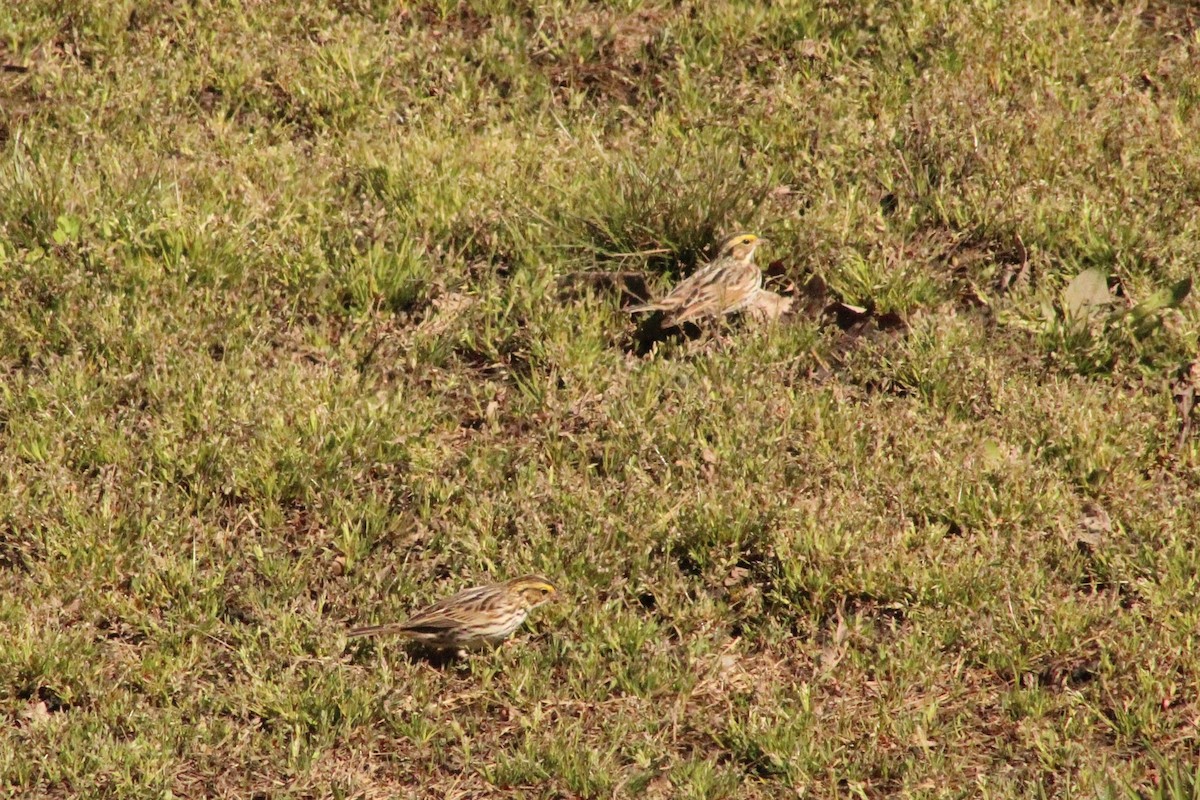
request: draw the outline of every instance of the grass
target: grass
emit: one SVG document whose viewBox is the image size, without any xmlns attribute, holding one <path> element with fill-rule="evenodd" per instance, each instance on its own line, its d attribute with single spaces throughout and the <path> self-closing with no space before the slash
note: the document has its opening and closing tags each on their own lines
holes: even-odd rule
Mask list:
<svg viewBox="0 0 1200 800">
<path fill-rule="evenodd" d="M 1178 296 L 1200 261 L 1200 43 L 1196 12 L 1178 3 L 905 0 L 676 3 L 491 0 L 420 2 L 101 3 L 78 0 L 0 8 L 0 632 L 0 788 L 19 797 L 1163 797 L 1196 797 L 1200 444 L 1183 430 L 1187 370 L 1198 355 L 1196 301 Z M 617 296 L 600 288 L 563 293 L 563 276 L 640 271 L 659 289 L 702 260 L 715 237 L 739 227 L 769 235 L 774 289 L 821 285 L 815 306 L 767 329 L 736 324 L 643 347 Z M 552 576 L 566 600 L 539 611 L 510 646 L 437 669 L 387 641 L 346 641 L 348 626 L 392 618 L 463 586 L 531 570 Z M 1097 270 L 1112 295 L 1081 303 L 1071 281 Z M 867 309 L 853 326 L 831 324 L 820 307 L 834 301 Z M 871 333 L 884 313 L 904 322 L 886 336 Z M 1154 297 L 1152 316 L 1125 310 Z"/>
</svg>

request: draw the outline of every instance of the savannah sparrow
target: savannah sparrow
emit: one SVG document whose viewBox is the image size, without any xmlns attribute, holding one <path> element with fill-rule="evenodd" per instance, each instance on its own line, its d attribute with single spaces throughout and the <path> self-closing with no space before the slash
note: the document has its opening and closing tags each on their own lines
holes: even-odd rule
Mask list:
<svg viewBox="0 0 1200 800">
<path fill-rule="evenodd" d="M 384 634 L 399 634 L 433 649 L 464 649 L 496 644 L 513 634 L 526 619 L 530 610 L 550 600 L 556 593 L 556 588 L 544 578 L 536 575 L 527 575 L 503 582 L 468 589 L 421 609 L 405 622 L 363 627 L 347 632 L 350 637 Z"/>
<path fill-rule="evenodd" d="M 755 248 L 767 241 L 752 234 L 741 233 L 728 237 L 722 241 L 713 260 L 679 283 L 665 296 L 657 300 L 628 308 L 629 312 L 652 311 L 666 312 L 665 326 L 677 326 L 689 321 L 708 316 L 718 317 L 740 311 L 751 301 L 762 286 L 762 272 L 753 262 Z"/>
</svg>

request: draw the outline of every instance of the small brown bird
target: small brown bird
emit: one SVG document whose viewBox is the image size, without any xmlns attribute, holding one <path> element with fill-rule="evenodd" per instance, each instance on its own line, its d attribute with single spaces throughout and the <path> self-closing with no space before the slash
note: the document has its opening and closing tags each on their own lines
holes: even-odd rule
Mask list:
<svg viewBox="0 0 1200 800">
<path fill-rule="evenodd" d="M 665 326 L 675 326 L 707 316 L 718 317 L 742 310 L 761 288 L 763 279 L 762 272 L 753 260 L 755 248 L 767 241 L 753 234 L 738 233 L 722 241 L 713 260 L 679 283 L 665 296 L 657 300 L 630 307 L 629 312 L 654 311 L 666 312 Z"/>
<path fill-rule="evenodd" d="M 470 588 L 423 608 L 405 622 L 356 628 L 347 633 L 351 637 L 386 634 L 399 634 L 430 648 L 442 650 L 459 650 L 497 644 L 512 635 L 525 620 L 532 609 L 552 599 L 557 590 L 549 581 L 538 575 L 525 575 L 505 582 Z"/>
</svg>

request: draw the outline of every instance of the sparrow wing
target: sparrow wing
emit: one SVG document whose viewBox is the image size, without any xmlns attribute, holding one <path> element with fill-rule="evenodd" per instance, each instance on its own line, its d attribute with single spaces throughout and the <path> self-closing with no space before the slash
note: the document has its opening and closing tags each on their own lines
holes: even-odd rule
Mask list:
<svg viewBox="0 0 1200 800">
<path fill-rule="evenodd" d="M 706 281 L 694 287 L 690 297 L 672 317 L 669 323 L 677 325 L 708 315 L 719 315 L 731 313 L 743 307 L 761 286 L 762 274 L 758 267 L 748 262 L 728 262 L 712 272 Z"/>
<path fill-rule="evenodd" d="M 661 311 L 668 312 L 675 311 L 685 306 L 690 298 L 695 295 L 698 289 L 711 280 L 712 274 L 719 269 L 719 264 L 715 262 L 710 262 L 677 284 L 664 296 L 656 300 L 625 309 L 632 313 L 644 311 Z"/>
<path fill-rule="evenodd" d="M 481 606 L 481 601 L 488 596 L 491 587 L 474 587 L 460 592 L 452 596 L 438 601 L 418 611 L 405 621 L 357 628 L 348 632 L 347 636 L 354 637 L 373 635 L 396 634 L 410 636 L 416 638 L 435 637 L 447 631 L 457 629 L 471 612 Z"/>
</svg>

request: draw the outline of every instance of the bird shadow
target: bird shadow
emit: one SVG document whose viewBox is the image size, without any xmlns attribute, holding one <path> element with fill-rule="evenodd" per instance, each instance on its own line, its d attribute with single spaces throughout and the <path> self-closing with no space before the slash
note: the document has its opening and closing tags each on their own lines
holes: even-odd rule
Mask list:
<svg viewBox="0 0 1200 800">
<path fill-rule="evenodd" d="M 424 663 L 435 669 L 442 670 L 449 668 L 462 668 L 468 663 L 465 655 L 461 650 L 433 648 L 417 643 L 410 642 L 395 648 L 386 648 L 397 651 L 410 663 Z M 349 647 L 352 661 L 358 663 L 367 663 L 369 656 L 377 653 L 383 649 L 377 642 L 363 642 Z"/>
<path fill-rule="evenodd" d="M 411 646 L 406 649 L 412 663 L 424 663 L 435 669 L 442 670 L 449 668 L 461 668 L 466 666 L 467 660 L 462 651 L 455 650 L 435 649 L 418 646 Z"/>
<path fill-rule="evenodd" d="M 644 357 L 654 350 L 659 343 L 691 341 L 701 336 L 703 331 L 698 325 L 687 321 L 681 325 L 666 324 L 666 315 L 662 312 L 654 312 L 641 321 L 625 342 L 623 348 L 626 353 L 631 353 L 639 357 Z"/>
</svg>

